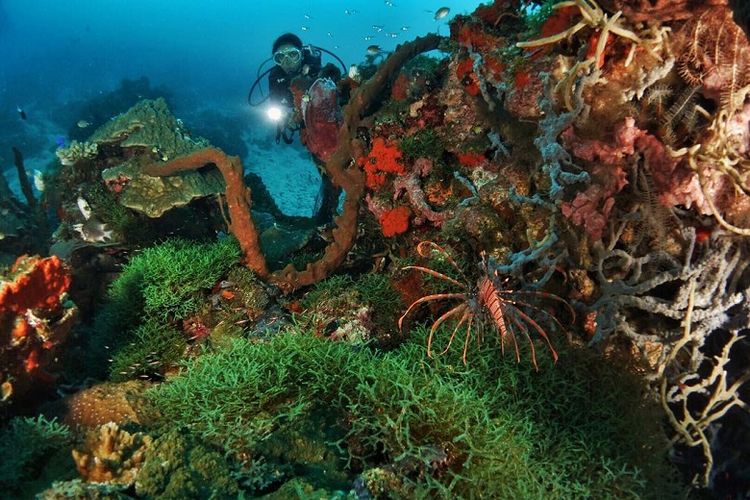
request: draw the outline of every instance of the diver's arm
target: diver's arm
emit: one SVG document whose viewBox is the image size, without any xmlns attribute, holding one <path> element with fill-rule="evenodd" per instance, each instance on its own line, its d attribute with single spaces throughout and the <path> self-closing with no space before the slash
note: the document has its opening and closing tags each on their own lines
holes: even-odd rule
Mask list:
<svg viewBox="0 0 750 500">
<path fill-rule="evenodd" d="M 292 107 L 294 103 L 290 100 L 291 94 L 289 90 L 289 80 L 286 74 L 281 68 L 274 67 L 269 74 L 269 98 L 272 105 Z"/>
</svg>

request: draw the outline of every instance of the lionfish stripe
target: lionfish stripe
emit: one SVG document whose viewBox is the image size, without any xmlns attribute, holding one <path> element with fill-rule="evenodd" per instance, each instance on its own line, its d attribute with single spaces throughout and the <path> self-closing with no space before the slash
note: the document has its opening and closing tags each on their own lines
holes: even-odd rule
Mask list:
<svg viewBox="0 0 750 500">
<path fill-rule="evenodd" d="M 493 320 L 500 332 L 502 339 L 507 335 L 507 326 L 504 319 L 502 304 L 502 300 L 499 296 L 495 287 L 491 280 L 485 277 L 481 282 L 479 288 L 479 297 L 480 301 L 488 310 Z"/>
</svg>

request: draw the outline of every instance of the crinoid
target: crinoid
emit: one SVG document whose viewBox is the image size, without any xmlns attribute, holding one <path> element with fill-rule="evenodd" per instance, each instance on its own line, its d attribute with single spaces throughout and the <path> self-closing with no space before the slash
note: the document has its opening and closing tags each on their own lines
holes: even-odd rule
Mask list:
<svg viewBox="0 0 750 500">
<path fill-rule="evenodd" d="M 701 86 L 691 87 L 685 87 L 679 94 L 675 95 L 674 90 L 666 85 L 662 84 L 656 84 L 649 88 L 641 101 L 641 113 L 642 121 L 653 122 L 658 136 L 664 143 L 673 147 L 677 144 L 693 138 L 697 135 L 698 129 L 705 124 L 706 112 L 697 102 Z"/>
<path fill-rule="evenodd" d="M 417 245 L 417 253 L 423 257 L 429 257 L 436 254 L 446 260 L 463 277 L 464 283 L 436 270 L 422 266 L 406 266 L 402 269 L 411 269 L 419 271 L 455 286 L 460 291 L 430 294 L 415 300 L 399 319 L 398 324 L 401 330 L 405 318 L 415 307 L 429 302 L 445 300 L 456 300 L 460 302 L 437 318 L 433 323 L 430 329 L 427 342 L 427 355 L 432 358 L 432 345 L 434 334 L 443 323 L 452 318 L 457 320 L 446 346 L 440 354 L 445 354 L 450 348 L 454 339 L 463 326 L 465 329 L 462 359 L 465 365 L 473 327 L 480 340 L 485 325 L 490 324 L 497 330 L 503 354 L 506 342 L 512 342 L 518 363 L 521 359 L 520 350 L 516 335 L 521 334 L 528 339 L 533 366 L 538 370 L 535 346 L 530 333 L 530 329 L 539 334 L 545 342 L 556 363 L 558 356 L 550 341 L 547 332 L 531 314 L 540 314 L 563 330 L 562 324 L 553 314 L 528 301 L 536 299 L 548 299 L 563 304 L 574 319 L 574 313 L 570 305 L 559 296 L 541 291 L 515 290 L 500 287 L 498 273 L 489 270 L 486 261 L 482 261 L 481 274 L 474 287 L 445 249 L 430 241 L 423 241 Z"/>
<path fill-rule="evenodd" d="M 732 19 L 732 11 L 725 5 L 708 9 L 686 22 L 678 34 L 675 50 L 679 55 L 677 62 L 679 74 L 688 85 L 696 87 L 701 86 L 708 91 L 719 93 L 721 109 L 731 114 L 742 107 L 750 85 L 750 45 L 743 31 Z"/>
<path fill-rule="evenodd" d="M 551 9 L 556 10 L 571 7 L 578 7 L 582 18 L 573 26 L 557 34 L 525 42 L 519 42 L 515 45 L 520 48 L 533 48 L 556 43 L 565 39 L 570 39 L 579 31 L 587 27 L 597 30 L 599 34 L 591 48 L 592 56 L 588 59 L 599 68 L 603 63 L 603 55 L 610 33 L 628 39 L 635 44 L 640 44 L 642 40 L 632 31 L 625 28 L 619 21 L 622 12 L 618 11 L 611 17 L 593 0 L 565 0 L 553 5 Z"/>
</svg>

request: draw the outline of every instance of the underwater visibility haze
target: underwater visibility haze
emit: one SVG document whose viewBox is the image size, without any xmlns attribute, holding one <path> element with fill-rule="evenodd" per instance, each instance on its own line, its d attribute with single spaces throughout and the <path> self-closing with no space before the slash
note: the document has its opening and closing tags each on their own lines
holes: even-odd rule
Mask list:
<svg viewBox="0 0 750 500">
<path fill-rule="evenodd" d="M 423 498 L 750 498 L 750 75 L 749 6 L 737 0 L 640 0 L 268 1 L 0 0 L 0 490 L 3 498 L 291 498 L 340 499 Z"/>
</svg>

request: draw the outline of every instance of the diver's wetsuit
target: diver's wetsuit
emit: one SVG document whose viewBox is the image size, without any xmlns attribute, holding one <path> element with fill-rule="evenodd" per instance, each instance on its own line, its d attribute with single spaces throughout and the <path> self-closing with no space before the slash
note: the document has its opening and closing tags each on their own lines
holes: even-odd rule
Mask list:
<svg viewBox="0 0 750 500">
<path fill-rule="evenodd" d="M 322 67 L 320 51 L 313 48 L 303 47 L 303 59 L 300 72 L 293 74 L 288 74 L 279 66 L 273 67 L 269 74 L 269 94 L 271 103 L 290 108 L 294 108 L 294 99 L 291 89 L 291 83 L 295 78 L 304 77 L 308 79 L 308 86 L 319 77 L 330 78 L 336 81 L 341 78 L 341 72 L 336 66 L 329 63 Z M 325 224 L 331 221 L 337 209 L 340 189 L 334 186 L 327 174 L 322 176 L 322 197 L 321 204 L 314 218 L 318 224 Z M 279 136 L 284 138 L 284 142 L 291 143 L 290 138 L 285 134 L 284 125 L 279 124 Z M 305 126 L 302 122 L 299 126 Z"/>
</svg>

